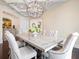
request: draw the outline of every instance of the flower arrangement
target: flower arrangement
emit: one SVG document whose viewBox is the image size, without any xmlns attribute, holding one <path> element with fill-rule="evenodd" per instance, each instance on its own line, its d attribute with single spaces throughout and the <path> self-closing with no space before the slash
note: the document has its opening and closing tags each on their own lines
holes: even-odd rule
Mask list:
<svg viewBox="0 0 79 59">
<path fill-rule="evenodd" d="M 32 23 L 32 25 L 30 29 L 29 28 L 29 32 L 33 34 L 34 35 L 36 35 L 40 33 L 41 31 L 41 26 L 40 22 L 37 26 L 35 23 Z"/>
</svg>

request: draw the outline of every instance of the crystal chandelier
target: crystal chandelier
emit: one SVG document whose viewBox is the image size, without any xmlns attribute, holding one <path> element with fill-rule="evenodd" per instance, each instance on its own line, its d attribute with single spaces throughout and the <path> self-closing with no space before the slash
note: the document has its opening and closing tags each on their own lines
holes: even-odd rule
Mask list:
<svg viewBox="0 0 79 59">
<path fill-rule="evenodd" d="M 31 18 L 36 18 L 41 17 L 44 11 L 42 6 L 35 0 L 36 1 L 33 1 L 29 2 L 27 6 L 27 10 L 28 16 L 33 17 Z"/>
</svg>

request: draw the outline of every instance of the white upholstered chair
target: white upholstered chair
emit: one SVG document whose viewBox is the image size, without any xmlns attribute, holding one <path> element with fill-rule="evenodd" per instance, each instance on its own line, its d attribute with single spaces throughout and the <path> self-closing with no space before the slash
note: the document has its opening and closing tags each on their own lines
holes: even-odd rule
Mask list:
<svg viewBox="0 0 79 59">
<path fill-rule="evenodd" d="M 36 58 L 34 59 L 36 59 L 37 53 L 34 49 L 29 46 L 26 46 L 19 48 L 17 44 L 14 36 L 8 31 L 7 32 L 6 30 L 5 35 L 9 43 L 9 47 L 11 51 L 11 56 L 10 54 L 11 58 L 12 59 L 30 59 L 34 57 Z"/>
<path fill-rule="evenodd" d="M 52 50 L 48 51 L 49 57 L 49 59 L 72 59 L 72 51 L 75 43 L 79 35 L 79 33 L 77 32 L 73 32 L 75 33 L 70 34 L 67 39 L 64 43 L 62 48 L 58 50 Z"/>
</svg>

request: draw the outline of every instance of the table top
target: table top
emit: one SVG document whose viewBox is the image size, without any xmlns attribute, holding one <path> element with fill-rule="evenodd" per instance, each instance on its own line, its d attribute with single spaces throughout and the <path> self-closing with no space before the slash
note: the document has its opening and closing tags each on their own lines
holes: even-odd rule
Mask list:
<svg viewBox="0 0 79 59">
<path fill-rule="evenodd" d="M 20 38 L 31 45 L 40 50 L 44 52 L 46 52 L 54 47 L 58 44 L 58 42 L 62 41 L 60 40 L 55 40 L 55 37 L 51 36 L 52 37 L 48 36 L 42 35 L 39 36 L 39 35 L 35 37 L 34 37 L 31 35 L 27 33 L 23 33 L 15 35 Z"/>
</svg>

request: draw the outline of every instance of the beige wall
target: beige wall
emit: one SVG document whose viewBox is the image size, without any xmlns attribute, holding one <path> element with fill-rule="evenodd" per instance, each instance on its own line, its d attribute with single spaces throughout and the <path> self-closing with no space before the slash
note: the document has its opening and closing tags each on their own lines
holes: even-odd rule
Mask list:
<svg viewBox="0 0 79 59">
<path fill-rule="evenodd" d="M 67 34 L 77 31 L 79 32 L 79 0 L 71 0 L 65 3 L 50 9 L 51 10 L 46 11 L 43 16 L 44 24 L 45 28 L 44 26 L 45 30 L 47 28 L 51 28 L 49 29 L 53 31 L 54 30 L 58 30 L 59 31 L 59 35 L 65 38 L 69 35 Z M 76 44 L 79 48 L 79 38 L 77 43 L 76 41 Z"/>
</svg>

